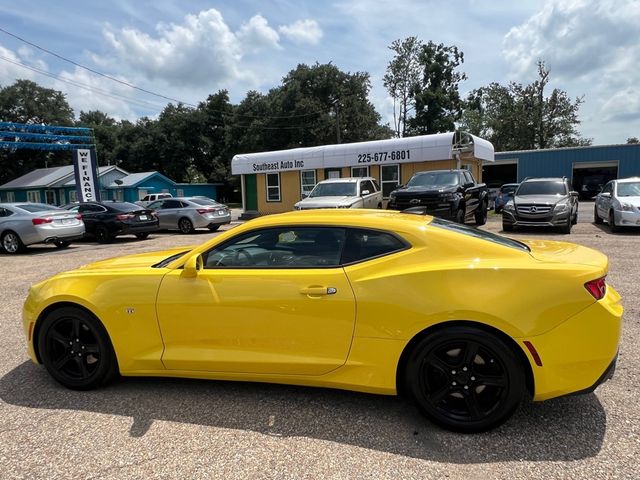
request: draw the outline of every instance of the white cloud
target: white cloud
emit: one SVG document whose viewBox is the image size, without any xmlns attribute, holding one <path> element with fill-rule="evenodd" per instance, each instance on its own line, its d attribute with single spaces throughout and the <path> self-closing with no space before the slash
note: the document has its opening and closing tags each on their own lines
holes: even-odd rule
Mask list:
<svg viewBox="0 0 640 480">
<path fill-rule="evenodd" d="M 18 63 L 29 64 L 12 51 L 0 45 L 0 65 L 3 65 L 0 69 L 0 87 L 5 87 L 14 83 L 18 79 L 26 79 L 33 80 L 35 73 L 25 68 L 18 65 Z"/>
<path fill-rule="evenodd" d="M 638 118 L 640 71 L 636 68 L 640 55 L 640 45 L 637 41 L 640 21 L 640 3 L 636 0 L 547 0 L 542 9 L 522 24 L 511 29 L 504 39 L 503 52 L 505 59 L 510 63 L 513 75 L 522 81 L 531 81 L 536 74 L 535 62 L 543 59 L 551 72 L 552 81 L 574 96 L 585 94 L 585 103 L 582 108 L 587 134 L 594 134 L 602 130 L 606 122 L 622 122 Z M 605 141 L 621 141 L 616 134 Z"/>
<path fill-rule="evenodd" d="M 277 32 L 269 26 L 267 20 L 259 14 L 252 17 L 249 22 L 242 25 L 237 34 L 237 37 L 242 46 L 243 50 L 256 52 L 266 48 L 280 48 L 279 41 L 279 36 Z"/>
<path fill-rule="evenodd" d="M 292 41 L 299 44 L 306 44 L 317 45 L 322 37 L 323 36 L 323 32 L 317 21 L 310 19 L 303 20 L 299 20 L 289 25 L 283 25 L 279 27 L 279 31 L 285 36 Z"/>
</svg>

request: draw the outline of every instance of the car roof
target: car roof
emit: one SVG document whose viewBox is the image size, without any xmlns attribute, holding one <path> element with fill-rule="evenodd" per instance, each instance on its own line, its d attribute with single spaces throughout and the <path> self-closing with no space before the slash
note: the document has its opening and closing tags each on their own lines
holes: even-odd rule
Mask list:
<svg viewBox="0 0 640 480">
<path fill-rule="evenodd" d="M 340 178 L 326 179 L 317 183 L 349 183 L 356 182 L 359 180 L 376 180 L 372 177 L 342 177 L 344 178 Z"/>
<path fill-rule="evenodd" d="M 540 177 L 538 178 L 527 178 L 521 183 L 528 182 L 541 182 L 543 181 L 547 182 L 552 181 L 559 182 L 563 182 L 567 181 L 567 179 L 562 177 Z"/>
<path fill-rule="evenodd" d="M 618 183 L 634 183 L 640 181 L 640 177 L 630 177 L 628 178 L 618 179 L 614 180 Z"/>
</svg>

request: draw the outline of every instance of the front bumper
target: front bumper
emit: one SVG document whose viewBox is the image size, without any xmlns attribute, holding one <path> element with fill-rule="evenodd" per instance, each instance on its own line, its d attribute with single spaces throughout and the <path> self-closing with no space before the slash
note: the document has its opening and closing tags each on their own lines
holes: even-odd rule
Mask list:
<svg viewBox="0 0 640 480">
<path fill-rule="evenodd" d="M 580 312 L 553 329 L 541 335 L 518 339 L 531 364 L 534 378 L 534 400 L 539 401 L 566 395 L 590 392 L 612 375 L 618 351 L 622 322 L 623 308 L 620 301 L 620 295 L 608 284 L 606 296 Z M 529 341 L 538 353 L 542 366 L 536 365 L 535 360 L 523 341 Z"/>
<path fill-rule="evenodd" d="M 640 213 L 633 211 L 614 210 L 615 221 L 617 226 L 628 227 L 640 227 Z"/>
<path fill-rule="evenodd" d="M 565 226 L 569 220 L 571 214 L 571 210 L 556 213 L 552 212 L 546 215 L 539 215 L 541 216 L 519 214 L 512 210 L 507 210 L 502 207 L 503 223 L 515 226 L 537 226 L 558 227 Z"/>
</svg>

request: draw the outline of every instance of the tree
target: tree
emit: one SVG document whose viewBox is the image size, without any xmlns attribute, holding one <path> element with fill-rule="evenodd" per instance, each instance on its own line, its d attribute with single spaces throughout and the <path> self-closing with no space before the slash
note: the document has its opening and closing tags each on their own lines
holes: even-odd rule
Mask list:
<svg viewBox="0 0 640 480">
<path fill-rule="evenodd" d="M 415 116 L 409 120 L 409 126 L 408 130 L 411 135 L 428 134 L 451 131 L 455 129 L 455 122 L 461 118 L 463 107 L 463 102 L 459 93 L 459 83 L 467 78 L 466 74 L 458 72 L 457 68 L 464 62 L 464 54 L 455 46 L 447 46 L 430 41 L 422 46 L 418 58 L 421 69 L 421 76 L 420 83 L 414 86 L 413 92 L 415 100 Z"/>
<path fill-rule="evenodd" d="M 93 132 L 96 149 L 97 160 L 99 165 L 118 165 L 118 160 L 114 155 L 117 139 L 117 135 L 119 127 L 114 119 L 101 111 L 96 110 L 85 112 L 81 110 L 77 126 L 91 128 Z"/>
<path fill-rule="evenodd" d="M 397 137 L 404 137 L 410 112 L 415 109 L 415 98 L 414 93 L 418 88 L 421 74 L 420 55 L 423 44 L 414 35 L 403 40 L 395 40 L 388 48 L 395 53 L 394 57 L 387 66 L 386 72 L 383 78 L 383 83 L 394 103 L 394 129 Z"/>
<path fill-rule="evenodd" d="M 526 86 L 512 81 L 506 86 L 494 83 L 471 92 L 465 102 L 465 110 L 460 123 L 460 128 L 491 141 L 497 151 L 525 150 L 590 145 L 592 140 L 581 137 L 576 128 L 579 124 L 578 111 L 583 102 L 583 97 L 578 97 L 573 100 L 562 90 L 555 88 L 547 96 L 545 91 L 549 81 L 550 72 L 546 69 L 543 61 L 537 63 L 538 79 Z"/>
<path fill-rule="evenodd" d="M 640 139 L 639 139 L 636 137 L 628 137 L 626 141 L 627 144 L 640 144 Z"/>
</svg>

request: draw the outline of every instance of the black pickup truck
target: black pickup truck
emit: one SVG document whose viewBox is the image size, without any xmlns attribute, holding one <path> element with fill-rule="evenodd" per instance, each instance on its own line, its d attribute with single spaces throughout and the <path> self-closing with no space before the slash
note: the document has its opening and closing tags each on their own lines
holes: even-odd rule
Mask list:
<svg viewBox="0 0 640 480">
<path fill-rule="evenodd" d="M 489 191 L 485 183 L 478 184 L 468 170 L 437 170 L 420 172 L 414 174 L 407 184 L 391 192 L 389 198 L 387 209 L 402 210 L 411 209 L 414 213 L 421 209 L 426 214 L 456 221 L 461 224 L 468 220 L 474 220 L 477 225 L 482 225 L 486 223 L 489 197 Z"/>
</svg>

